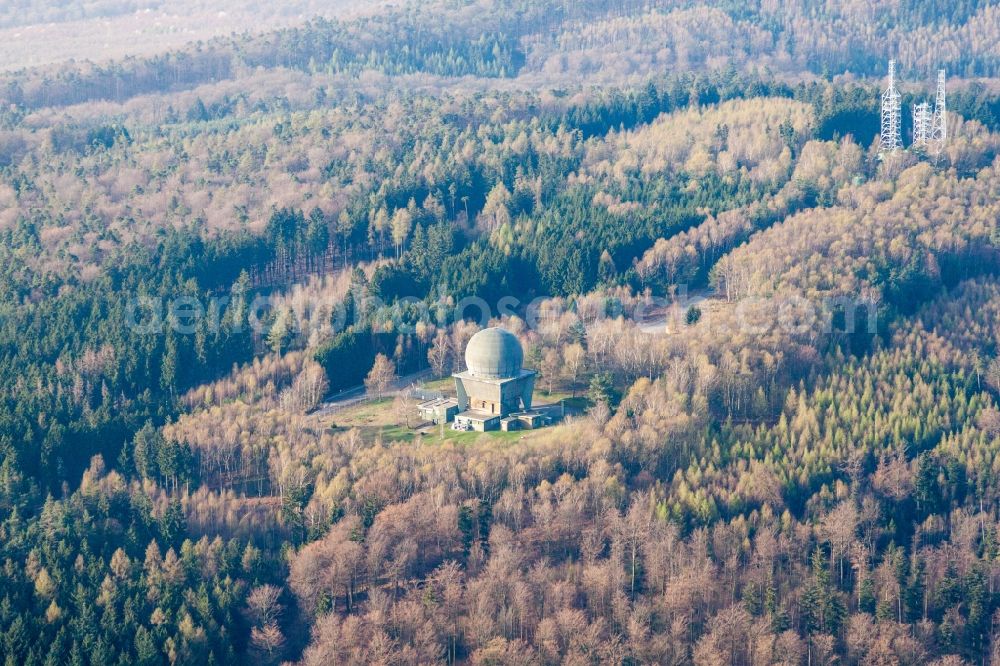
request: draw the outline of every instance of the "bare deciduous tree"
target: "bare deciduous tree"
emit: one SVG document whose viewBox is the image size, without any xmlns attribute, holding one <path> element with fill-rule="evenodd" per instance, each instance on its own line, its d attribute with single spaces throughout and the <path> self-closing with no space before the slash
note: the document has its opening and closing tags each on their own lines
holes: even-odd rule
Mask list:
<svg viewBox="0 0 1000 666">
<path fill-rule="evenodd" d="M 992 360 L 987 367 L 985 374 L 985 380 L 994 390 L 1000 393 L 1000 357 L 999 357 Z"/>
<path fill-rule="evenodd" d="M 445 329 L 440 329 L 436 334 L 432 345 L 428 350 L 428 361 L 436 377 L 440 377 L 444 376 L 448 363 L 449 357 L 451 353 L 451 341 Z"/>
<path fill-rule="evenodd" d="M 398 392 L 393 402 L 393 409 L 397 423 L 409 429 L 414 413 L 415 403 L 413 399 L 413 391 L 408 387 Z"/>
<path fill-rule="evenodd" d="M 819 533 L 822 539 L 831 544 L 831 558 L 839 563 L 839 574 L 841 583 L 843 582 L 844 568 L 844 560 L 848 553 L 852 543 L 855 541 L 859 519 L 857 510 L 853 500 L 847 500 L 840 503 L 825 516 L 819 525 Z"/>
<path fill-rule="evenodd" d="M 268 584 L 253 588 L 247 598 L 247 604 L 253 621 L 256 625 L 264 626 L 276 621 L 282 612 L 283 608 L 279 601 L 281 593 L 281 588 Z"/>
<path fill-rule="evenodd" d="M 255 649 L 267 656 L 268 659 L 273 659 L 280 651 L 283 647 L 285 643 L 285 638 L 277 624 L 273 622 L 260 627 L 254 627 L 251 631 L 251 643 Z"/>
<path fill-rule="evenodd" d="M 364 382 L 366 389 L 369 394 L 374 394 L 376 398 L 380 400 L 385 392 L 397 377 L 395 366 L 389 358 L 383 354 L 377 354 L 372 368 L 366 377 Z"/>
<path fill-rule="evenodd" d="M 564 348 L 563 355 L 565 366 L 570 375 L 572 391 L 574 398 L 577 388 L 577 382 L 579 374 L 585 363 L 586 359 L 586 353 L 582 346 L 578 343 L 571 343 Z"/>
</svg>

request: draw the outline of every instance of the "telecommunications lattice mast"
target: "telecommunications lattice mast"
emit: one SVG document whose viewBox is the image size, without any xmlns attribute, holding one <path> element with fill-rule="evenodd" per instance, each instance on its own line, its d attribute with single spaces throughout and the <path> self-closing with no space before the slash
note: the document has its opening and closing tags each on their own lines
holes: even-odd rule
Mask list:
<svg viewBox="0 0 1000 666">
<path fill-rule="evenodd" d="M 913 106 L 913 147 L 921 147 L 926 148 L 931 139 L 933 119 L 930 106 L 927 101 Z"/>
<path fill-rule="evenodd" d="M 947 140 L 947 120 L 946 97 L 946 77 L 944 69 L 938 71 L 937 87 L 930 138 L 930 140 L 934 145 L 935 153 L 939 154 L 942 152 Z"/>
<path fill-rule="evenodd" d="M 901 97 L 895 86 L 895 59 L 889 61 L 889 79 L 888 86 L 883 93 L 881 99 L 881 128 L 879 150 L 880 155 L 894 152 L 901 147 L 900 124 L 900 101 Z"/>
</svg>

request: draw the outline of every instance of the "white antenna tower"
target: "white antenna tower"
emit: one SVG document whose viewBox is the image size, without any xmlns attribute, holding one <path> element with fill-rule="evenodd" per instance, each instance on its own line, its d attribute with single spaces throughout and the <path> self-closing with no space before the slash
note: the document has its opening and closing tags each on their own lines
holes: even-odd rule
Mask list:
<svg viewBox="0 0 1000 666">
<path fill-rule="evenodd" d="M 930 106 L 927 101 L 913 106 L 913 147 L 926 147 L 931 138 L 933 121 Z"/>
<path fill-rule="evenodd" d="M 900 95 L 895 86 L 895 59 L 889 61 L 889 83 L 881 98 L 881 129 L 879 149 L 880 154 L 892 153 L 901 147 L 900 126 Z"/>
<path fill-rule="evenodd" d="M 940 153 L 943 149 L 947 141 L 947 121 L 946 98 L 946 75 L 944 69 L 938 71 L 937 89 L 931 129 L 930 140 L 934 142 L 936 152 Z"/>
</svg>

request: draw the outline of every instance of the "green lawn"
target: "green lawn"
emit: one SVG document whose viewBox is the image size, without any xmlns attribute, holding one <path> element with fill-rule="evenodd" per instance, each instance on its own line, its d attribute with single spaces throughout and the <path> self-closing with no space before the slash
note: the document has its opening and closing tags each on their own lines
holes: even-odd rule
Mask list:
<svg viewBox="0 0 1000 666">
<path fill-rule="evenodd" d="M 416 431 L 409 429 L 404 426 L 396 425 L 387 425 L 383 426 L 371 428 L 373 437 L 381 434 L 382 439 L 387 442 L 392 441 L 402 441 L 409 442 L 416 438 Z"/>
<path fill-rule="evenodd" d="M 450 395 L 455 395 L 455 385 L 454 381 L 449 375 L 443 378 L 426 381 L 423 385 L 425 389 L 438 391 Z"/>
<path fill-rule="evenodd" d="M 368 425 L 374 423 L 385 423 L 387 418 L 392 417 L 392 399 L 387 397 L 377 400 L 367 400 L 342 410 L 333 414 L 333 421 L 338 425 L 350 423 L 354 425 Z"/>
<path fill-rule="evenodd" d="M 552 405 L 558 405 L 562 402 L 567 414 L 576 414 L 584 412 L 591 406 L 590 402 L 585 396 L 579 395 L 573 397 L 571 393 L 556 391 L 549 395 L 541 391 L 536 390 L 533 397 L 533 406 Z"/>
</svg>

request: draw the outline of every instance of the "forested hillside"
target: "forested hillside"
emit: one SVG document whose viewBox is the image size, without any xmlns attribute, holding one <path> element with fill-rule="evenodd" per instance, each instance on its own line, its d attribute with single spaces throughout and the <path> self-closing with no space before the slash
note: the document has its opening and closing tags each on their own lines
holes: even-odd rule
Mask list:
<svg viewBox="0 0 1000 666">
<path fill-rule="evenodd" d="M 396 3 L 180 3 L 122 2 L 18 3 L 1 9 L 0 102 L 0 654 L 5 664 L 830 664 L 1000 664 L 1000 71 L 1000 6 L 984 0 L 855 3 L 493 0 Z M 519 433 L 455 433 L 419 422 L 411 381 L 448 393 L 470 337 L 488 323 L 515 333 L 537 378 L 534 400 L 568 410 L 554 427 Z M 930 99 L 937 69 L 948 71 L 948 139 L 943 148 L 878 153 L 879 95 L 890 56 L 900 66 L 904 143 L 911 144 L 911 104 Z M 102 37 L 98 25 L 150 36 L 141 48 Z M 28 58 L 21 32 L 45 46 Z"/>
<path fill-rule="evenodd" d="M 344 19 L 377 9 L 384 4 L 378 0 L 286 0 L 280 3 L 253 2 L 226 0 L 43 0 L 8 0 L 0 9 L 0 70 L 6 72 L 31 67 L 59 65 L 67 60 L 86 61 L 103 61 L 138 56 L 151 56 L 169 49 L 178 49 L 197 41 L 243 33 L 256 34 L 301 23 L 310 18 L 319 17 Z"/>
</svg>

